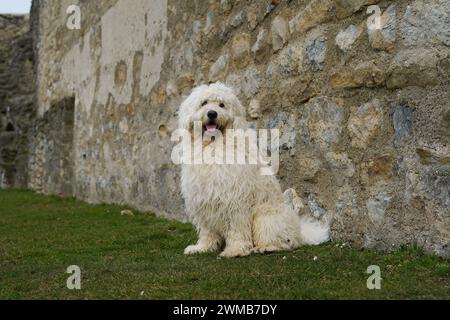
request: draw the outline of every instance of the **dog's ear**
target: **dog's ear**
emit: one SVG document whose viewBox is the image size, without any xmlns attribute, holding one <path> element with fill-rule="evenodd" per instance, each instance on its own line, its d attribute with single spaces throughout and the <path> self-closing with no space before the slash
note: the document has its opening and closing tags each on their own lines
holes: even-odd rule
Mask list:
<svg viewBox="0 0 450 320">
<path fill-rule="evenodd" d="M 192 129 L 192 116 L 195 111 L 196 107 L 199 106 L 202 100 L 202 93 L 209 87 L 206 85 L 201 85 L 201 86 L 194 88 L 191 93 L 182 103 L 179 108 L 178 115 L 178 125 L 180 129 L 184 129 L 188 130 Z"/>
<path fill-rule="evenodd" d="M 191 117 L 192 113 L 193 105 L 195 102 L 194 96 L 192 94 L 186 98 L 182 103 L 179 108 L 178 115 L 178 125 L 179 129 L 181 129 L 190 130 L 191 124 Z"/>
<path fill-rule="evenodd" d="M 181 129 L 190 130 L 191 124 L 191 120 L 189 115 L 185 114 L 184 114 L 180 112 L 179 114 L 178 123 L 178 128 Z"/>
<path fill-rule="evenodd" d="M 191 124 L 190 116 L 185 112 L 181 112 L 182 109 L 180 107 L 180 111 L 178 115 L 178 128 L 181 129 L 189 130 L 190 128 L 190 122 Z"/>
</svg>

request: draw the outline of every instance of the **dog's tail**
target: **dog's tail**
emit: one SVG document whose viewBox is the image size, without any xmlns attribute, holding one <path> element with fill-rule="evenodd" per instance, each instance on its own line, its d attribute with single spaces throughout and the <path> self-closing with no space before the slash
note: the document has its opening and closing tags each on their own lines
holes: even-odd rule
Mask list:
<svg viewBox="0 0 450 320">
<path fill-rule="evenodd" d="M 326 222 L 320 221 L 308 215 L 304 215 L 300 217 L 301 235 L 304 243 L 310 245 L 318 245 L 330 241 L 330 225 Z"/>
<path fill-rule="evenodd" d="M 318 245 L 322 243 L 328 242 L 330 239 L 330 221 L 325 217 L 319 220 L 304 212 L 305 207 L 294 189 L 289 189 L 284 192 L 284 196 L 285 202 L 293 211 L 299 215 L 300 219 L 300 229 L 301 234 L 304 244 L 311 245 Z"/>
</svg>

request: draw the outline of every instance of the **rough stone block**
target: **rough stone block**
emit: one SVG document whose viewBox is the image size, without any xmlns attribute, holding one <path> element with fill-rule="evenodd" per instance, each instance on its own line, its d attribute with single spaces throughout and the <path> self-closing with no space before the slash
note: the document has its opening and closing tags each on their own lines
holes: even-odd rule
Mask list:
<svg viewBox="0 0 450 320">
<path fill-rule="evenodd" d="M 393 124 L 395 132 L 394 143 L 395 146 L 398 147 L 405 143 L 410 137 L 412 133 L 413 125 L 413 109 L 407 106 L 400 105 L 394 107 L 393 120 Z"/>
<path fill-rule="evenodd" d="M 380 26 L 371 26 L 368 28 L 369 40 L 370 44 L 374 49 L 383 50 L 392 53 L 395 51 L 396 37 L 396 5 L 394 4 L 387 8 L 380 18 Z"/>
<path fill-rule="evenodd" d="M 289 25 L 290 30 L 291 34 L 294 33 L 305 32 L 318 25 L 325 22 L 329 21 L 333 18 L 334 14 L 334 2 L 330 0 L 312 0 L 307 4 L 305 8 L 298 13 L 294 18 L 290 20 Z"/>
<path fill-rule="evenodd" d="M 419 46 L 427 46 L 439 44 L 450 46 L 450 25 L 449 21 L 450 17 L 450 3 L 446 0 L 430 0 L 426 1 L 420 0 L 416 0 L 406 7 L 405 13 L 401 20 L 399 32 L 404 45 L 412 47 Z"/>
<path fill-rule="evenodd" d="M 412 49 L 399 52 L 392 61 L 387 71 L 387 87 L 391 89 L 402 88 L 410 86 L 418 86 L 423 87 L 437 85 L 439 82 L 437 66 L 438 64 L 438 59 L 434 51 L 427 49 Z"/>
<path fill-rule="evenodd" d="M 311 144 L 317 147 L 321 150 L 329 150 L 338 142 L 343 128 L 344 116 L 344 109 L 329 97 L 317 97 L 312 99 L 307 103 L 302 106 L 302 116 L 300 120 L 300 129 L 303 140 L 306 144 Z"/>
<path fill-rule="evenodd" d="M 326 50 L 327 52 L 325 38 L 322 36 L 313 40 L 307 44 L 305 49 L 306 53 L 307 61 L 310 67 L 314 71 L 318 71 L 323 69 L 326 56 Z"/>
<path fill-rule="evenodd" d="M 364 29 L 363 30 L 363 25 L 358 26 L 352 25 L 351 24 L 348 28 L 338 33 L 335 40 L 336 45 L 343 51 L 347 51 L 351 49 L 353 45 L 361 35 Z"/>
<path fill-rule="evenodd" d="M 338 19 L 343 19 L 347 17 L 360 10 L 363 6 L 377 3 L 380 0 L 336 0 L 336 15 Z"/>
<path fill-rule="evenodd" d="M 383 120 L 383 109 L 381 103 L 378 99 L 373 99 L 373 100 L 357 108 L 353 108 L 352 112 L 349 119 L 347 127 L 352 138 L 352 146 L 359 148 L 366 148 L 375 138 L 381 131 Z"/>
<path fill-rule="evenodd" d="M 274 52 L 276 52 L 283 48 L 284 46 L 287 42 L 289 38 L 289 27 L 288 23 L 284 17 L 282 16 L 278 16 L 273 20 L 271 28 L 272 42 Z"/>
<path fill-rule="evenodd" d="M 245 33 L 237 34 L 233 39 L 231 49 L 231 53 L 233 64 L 238 68 L 242 68 L 246 67 L 249 63 L 251 59 L 250 52 L 250 38 L 249 34 Z"/>
</svg>

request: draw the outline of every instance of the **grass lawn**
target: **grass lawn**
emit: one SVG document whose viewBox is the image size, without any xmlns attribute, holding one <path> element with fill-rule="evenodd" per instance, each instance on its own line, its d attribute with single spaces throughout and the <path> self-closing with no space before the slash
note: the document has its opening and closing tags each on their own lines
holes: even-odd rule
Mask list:
<svg viewBox="0 0 450 320">
<path fill-rule="evenodd" d="M 409 249 L 389 254 L 338 247 L 334 243 L 317 247 L 304 247 L 292 252 L 253 256 L 237 259 L 219 259 L 216 254 L 193 256 L 183 256 L 183 248 L 197 240 L 192 225 L 157 218 L 148 214 L 135 213 L 135 216 L 121 216 L 122 207 L 110 205 L 92 206 L 76 200 L 44 196 L 27 191 L 0 191 L 0 299 L 413 299 L 450 299 L 450 264 L 448 260 L 422 255 L 419 250 Z M 365 273 L 369 265 L 380 265 L 383 280 L 381 290 L 368 290 L 365 283 L 369 275 Z M 82 273 L 82 290 L 68 290 L 66 286 L 67 275 L 66 270 L 69 265 L 79 265 Z"/>
</svg>

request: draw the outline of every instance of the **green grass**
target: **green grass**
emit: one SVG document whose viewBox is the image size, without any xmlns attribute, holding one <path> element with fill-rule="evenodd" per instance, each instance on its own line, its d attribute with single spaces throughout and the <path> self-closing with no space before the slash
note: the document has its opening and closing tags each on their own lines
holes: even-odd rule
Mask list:
<svg viewBox="0 0 450 320">
<path fill-rule="evenodd" d="M 183 248 L 197 240 L 192 225 L 157 218 L 151 215 L 138 213 L 133 217 L 120 215 L 121 207 L 110 205 L 92 206 L 76 200 L 38 195 L 28 191 L 0 191 L 0 299 L 414 299 L 450 299 L 450 263 L 446 260 L 421 254 L 420 250 L 410 249 L 388 254 L 378 252 L 336 247 L 332 244 L 316 247 L 303 247 L 293 252 L 267 255 L 258 255 L 237 259 L 219 259 L 216 254 L 193 256 L 183 256 Z M 66 268 L 71 265 L 79 265 L 82 271 L 82 290 L 72 291 L 66 288 Z M 366 286 L 367 275 L 365 271 L 369 265 L 380 265 L 382 272 L 382 290 L 368 290 Z"/>
</svg>

